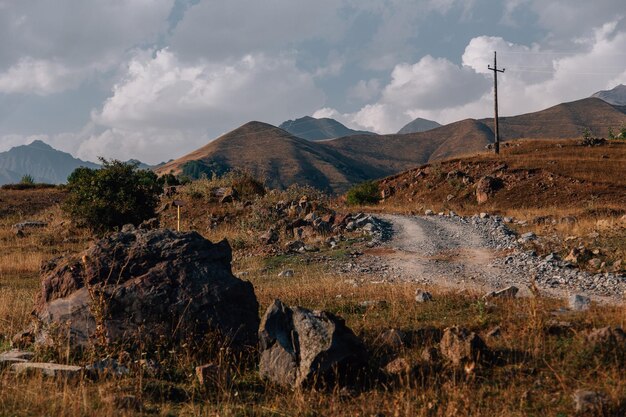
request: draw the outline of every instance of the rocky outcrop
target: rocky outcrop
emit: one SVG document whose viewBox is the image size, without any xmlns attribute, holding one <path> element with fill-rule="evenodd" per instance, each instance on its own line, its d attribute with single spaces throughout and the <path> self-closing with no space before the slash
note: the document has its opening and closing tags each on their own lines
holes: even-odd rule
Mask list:
<svg viewBox="0 0 626 417">
<path fill-rule="evenodd" d="M 261 354 L 259 370 L 262 377 L 280 385 L 296 387 L 327 381 L 336 376 L 349 378 L 366 361 L 366 352 L 363 344 L 345 324 L 343 319 L 323 311 L 311 311 L 301 307 L 290 308 L 276 299 L 269 307 L 262 319 L 259 334 Z"/>
<path fill-rule="evenodd" d="M 202 342 L 208 333 L 215 333 L 236 348 L 256 345 L 258 324 L 258 305 L 252 285 L 235 277 L 231 271 L 231 248 L 226 240 L 215 244 L 194 232 L 183 233 L 166 230 L 136 230 L 124 227 L 125 232 L 118 233 L 93 243 L 90 248 L 75 257 L 54 259 L 42 268 L 42 286 L 35 308 L 37 330 L 36 334 L 38 343 L 54 342 L 68 335 L 71 348 L 84 347 L 95 341 L 132 347 L 141 344 L 147 351 L 152 344 L 162 346 L 184 341 Z"/>
<path fill-rule="evenodd" d="M 503 183 L 501 179 L 488 176 L 480 178 L 476 186 L 476 196 L 478 204 L 482 204 L 488 201 L 490 197 L 503 187 Z"/>
<path fill-rule="evenodd" d="M 454 365 L 459 365 L 471 362 L 476 362 L 482 359 L 488 351 L 486 346 L 482 339 L 475 333 L 464 328 L 456 327 L 450 327 L 445 330 L 440 343 L 440 352 Z"/>
</svg>

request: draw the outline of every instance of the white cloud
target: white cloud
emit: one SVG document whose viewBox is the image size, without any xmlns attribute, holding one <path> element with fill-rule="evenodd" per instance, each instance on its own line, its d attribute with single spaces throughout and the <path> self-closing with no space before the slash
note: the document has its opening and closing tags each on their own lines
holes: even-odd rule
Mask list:
<svg viewBox="0 0 626 417">
<path fill-rule="evenodd" d="M 379 79 L 371 79 L 369 80 L 361 80 L 355 85 L 348 90 L 348 97 L 351 99 L 366 102 L 373 100 L 377 98 L 381 91 L 381 87 Z"/>
<path fill-rule="evenodd" d="M 154 42 L 167 27 L 166 21 L 175 0 L 136 0 L 122 1 L 100 0 L 85 1 L 65 0 L 33 0 L 2 2 L 0 17 L 0 70 L 3 82 L 2 92 L 21 93 L 50 94 L 74 87 L 95 71 L 106 72 L 117 66 L 124 57 L 127 50 L 135 46 Z"/>
<path fill-rule="evenodd" d="M 80 81 L 83 71 L 65 67 L 62 63 L 44 60 L 36 60 L 29 57 L 19 59 L 18 63 L 8 69 L 7 71 L 0 73 L 0 92 L 7 93 L 30 93 L 40 95 L 45 95 L 62 91 L 66 89 L 76 87 Z"/>
</svg>

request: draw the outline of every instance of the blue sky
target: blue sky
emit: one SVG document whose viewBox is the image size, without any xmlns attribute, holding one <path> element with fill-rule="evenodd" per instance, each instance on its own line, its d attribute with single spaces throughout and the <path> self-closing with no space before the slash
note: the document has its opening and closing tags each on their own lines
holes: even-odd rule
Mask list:
<svg viewBox="0 0 626 417">
<path fill-rule="evenodd" d="M 501 113 L 509 115 L 538 110 L 565 101 L 575 100 L 626 81 L 626 9 L 622 0 L 504 0 L 499 2 L 491 0 L 227 0 L 0 0 L 0 151 L 39 139 L 84 159 L 94 160 L 99 156 L 158 162 L 179 156 L 252 119 L 276 124 L 305 115 L 334 117 L 350 127 L 392 133 L 417 116 L 445 123 L 470 117 L 488 117 L 491 112 L 491 75 L 486 68 L 496 49 L 506 73 L 501 76 Z"/>
</svg>

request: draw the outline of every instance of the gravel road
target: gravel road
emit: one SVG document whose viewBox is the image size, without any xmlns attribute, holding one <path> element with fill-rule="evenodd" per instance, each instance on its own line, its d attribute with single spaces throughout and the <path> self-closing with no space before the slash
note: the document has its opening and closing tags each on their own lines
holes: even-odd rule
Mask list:
<svg viewBox="0 0 626 417">
<path fill-rule="evenodd" d="M 565 297 L 574 294 L 586 295 L 599 301 L 616 302 L 623 301 L 626 288 L 626 276 L 609 273 L 603 274 L 588 274 L 554 257 L 541 258 L 531 251 L 524 251 L 523 240 L 536 238 L 532 236 L 519 237 L 507 227 L 500 216 L 479 217 L 462 217 L 454 215 L 432 216 L 377 215 L 381 229 L 387 229 L 387 239 L 380 245 L 370 249 L 361 257 L 346 268 L 354 272 L 370 273 L 384 281 L 406 281 L 440 285 L 450 287 L 491 291 L 514 285 L 520 288 L 521 295 L 529 294 L 528 287 L 533 279 L 541 290 L 550 296 Z"/>
</svg>

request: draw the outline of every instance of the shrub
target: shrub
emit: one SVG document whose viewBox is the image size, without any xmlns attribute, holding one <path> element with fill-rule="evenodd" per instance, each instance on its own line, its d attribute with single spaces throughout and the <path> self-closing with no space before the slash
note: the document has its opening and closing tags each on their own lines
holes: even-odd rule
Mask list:
<svg viewBox="0 0 626 417">
<path fill-rule="evenodd" d="M 29 185 L 34 185 L 35 183 L 34 179 L 32 176 L 27 174 L 27 175 L 22 176 L 21 181 L 20 179 L 20 184 Z"/>
<path fill-rule="evenodd" d="M 356 205 L 373 204 L 377 203 L 380 199 L 380 191 L 377 183 L 373 181 L 367 181 L 353 187 L 347 192 L 346 196 L 346 200 L 349 205 Z"/>
<path fill-rule="evenodd" d="M 110 161 L 101 158 L 102 168 L 94 169 L 79 167 L 68 177 L 67 188 L 70 194 L 63 207 L 72 217 L 74 222 L 81 226 L 86 227 L 97 233 L 102 234 L 129 223 L 137 225 L 143 221 L 155 216 L 155 208 L 158 202 L 158 196 L 163 191 L 154 172 L 146 170 L 139 170 L 136 163 L 126 163 L 115 160 Z"/>
</svg>

